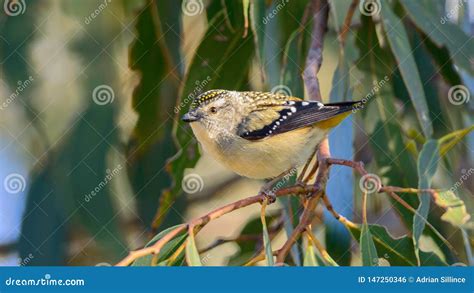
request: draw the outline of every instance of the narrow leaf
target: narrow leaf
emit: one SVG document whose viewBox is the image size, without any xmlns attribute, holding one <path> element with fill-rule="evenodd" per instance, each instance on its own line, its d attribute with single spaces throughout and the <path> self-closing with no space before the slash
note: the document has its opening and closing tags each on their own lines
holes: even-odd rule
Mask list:
<svg viewBox="0 0 474 293">
<path fill-rule="evenodd" d="M 264 67 L 265 59 L 265 55 L 264 57 L 265 49 L 264 45 L 265 43 L 265 24 L 262 20 L 264 19 L 266 10 L 264 1 L 259 1 L 251 0 L 250 5 L 250 23 L 254 38 L 256 55 L 258 60 L 261 72 L 262 78 L 264 82 L 266 81 L 265 72 L 265 65 Z"/>
<path fill-rule="evenodd" d="M 455 24 L 447 20 L 447 15 L 441 15 L 440 11 L 438 11 L 432 1 L 424 0 L 413 1 L 411 0 L 401 0 L 400 2 L 403 6 L 413 22 L 439 47 L 447 47 L 451 54 L 450 55 L 458 66 L 474 75 L 474 68 L 473 64 L 474 56 L 474 39 L 465 33 Z M 461 1 L 458 2 L 462 5 L 467 2 Z"/>
<path fill-rule="evenodd" d="M 365 266 L 377 266 L 378 264 L 378 257 L 376 248 L 369 227 L 367 223 L 363 223 L 362 226 L 360 237 L 360 247 L 362 259 L 362 265 Z"/>
<path fill-rule="evenodd" d="M 317 262 L 314 249 L 312 245 L 311 245 L 308 240 L 308 243 L 306 247 L 304 259 L 303 264 L 303 266 L 318 266 L 318 262 Z"/>
<path fill-rule="evenodd" d="M 442 157 L 457 144 L 467 135 L 473 130 L 474 130 L 474 125 L 470 126 L 470 127 L 452 132 L 446 135 L 439 139 L 440 151 L 440 156 Z"/>
<path fill-rule="evenodd" d="M 267 227 L 266 223 L 265 212 L 267 201 L 266 200 L 262 203 L 261 212 L 261 216 L 263 240 L 266 257 L 268 267 L 269 266 L 273 266 L 274 264 L 272 247 L 271 246 L 271 241 L 269 236 Z"/>
<path fill-rule="evenodd" d="M 437 140 L 429 140 L 424 145 L 420 153 L 418 160 L 418 181 L 419 179 L 418 188 L 421 189 L 429 189 L 431 186 L 431 181 L 437 169 L 438 163 L 440 159 L 439 152 L 439 146 Z M 419 261 L 419 240 L 423 232 L 428 216 L 430 206 L 431 198 L 429 193 L 424 192 L 419 195 L 420 203 L 417 209 L 417 213 L 414 215 L 413 226 L 413 238 L 415 250 L 418 259 Z"/>
<path fill-rule="evenodd" d="M 423 87 L 417 67 L 412 53 L 413 51 L 410 45 L 408 37 L 403 23 L 392 11 L 390 5 L 380 5 L 384 27 L 390 46 L 398 64 L 399 69 L 412 101 L 417 113 L 418 119 L 424 134 L 428 138 L 432 136 L 433 130 L 432 124 L 429 116 L 429 112 Z"/>
<path fill-rule="evenodd" d="M 373 240 L 379 255 L 389 261 L 392 266 L 416 266 L 417 264 L 413 241 L 411 237 L 405 236 L 399 238 L 395 238 L 387 231 L 385 227 L 377 225 L 368 225 L 372 234 Z M 446 266 L 447 264 L 435 254 L 431 252 L 425 252 L 420 250 L 420 259 L 422 264 L 430 263 L 432 265 Z M 344 223 L 355 239 L 359 241 L 362 229 L 361 225 L 346 221 Z"/>
<path fill-rule="evenodd" d="M 187 233 L 183 233 L 178 235 L 163 246 L 159 253 L 158 258 L 158 264 L 165 261 L 167 259 L 173 254 L 175 250 L 179 248 L 187 238 Z M 145 247 L 149 247 L 165 236 L 167 233 L 182 225 L 178 225 L 166 229 L 162 231 L 156 235 L 147 243 Z M 132 266 L 152 266 L 153 255 L 148 255 L 135 260 Z"/>
<path fill-rule="evenodd" d="M 242 38 L 243 28 L 241 27 L 236 31 L 231 30 L 226 23 L 226 14 L 222 11 L 214 16 L 192 60 L 184 82 L 181 99 L 174 111 L 178 117 L 186 113 L 194 97 L 207 90 L 216 88 L 239 89 L 247 74 L 254 49 L 251 33 L 246 38 Z M 189 125 L 185 125 L 180 119 L 176 119 L 173 129 L 176 143 L 178 148 L 178 153 L 167 162 L 167 171 L 173 179 L 172 186 L 164 191 L 160 201 L 160 205 L 154 225 L 158 226 L 163 218 L 169 211 L 171 206 L 182 191 L 181 189 L 184 169 L 194 167 L 200 156 L 197 144 L 193 137 L 192 133 L 189 129 Z M 242 10 L 240 5 L 238 13 L 242 14 Z M 229 12 L 230 7 L 226 10 Z"/>
<path fill-rule="evenodd" d="M 364 192 L 362 203 L 363 205 L 362 210 L 362 214 L 363 222 L 361 231 L 360 236 L 360 246 L 362 261 L 363 266 L 378 266 L 378 257 L 377 252 L 370 229 L 367 222 L 367 192 Z"/>
<path fill-rule="evenodd" d="M 202 265 L 198 251 L 196 246 L 194 237 L 193 233 L 190 233 L 186 245 L 186 260 L 188 265 L 191 266 L 202 266 Z"/>
</svg>

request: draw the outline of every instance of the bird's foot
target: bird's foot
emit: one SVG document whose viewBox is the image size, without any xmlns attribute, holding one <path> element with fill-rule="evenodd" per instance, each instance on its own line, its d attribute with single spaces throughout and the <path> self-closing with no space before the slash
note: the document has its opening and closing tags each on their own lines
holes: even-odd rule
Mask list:
<svg viewBox="0 0 474 293">
<path fill-rule="evenodd" d="M 276 200 L 276 193 L 271 190 L 266 189 L 262 188 L 259 193 L 259 195 L 263 195 L 266 199 L 268 204 L 271 204 L 275 202 Z"/>
</svg>

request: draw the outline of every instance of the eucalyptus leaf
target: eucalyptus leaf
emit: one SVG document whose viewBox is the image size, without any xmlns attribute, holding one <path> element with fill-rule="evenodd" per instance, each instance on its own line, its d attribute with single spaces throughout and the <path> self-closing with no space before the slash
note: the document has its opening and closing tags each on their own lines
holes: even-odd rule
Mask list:
<svg viewBox="0 0 474 293">
<path fill-rule="evenodd" d="M 163 263 L 173 254 L 178 247 L 182 245 L 187 238 L 188 237 L 187 233 L 181 233 L 171 240 L 164 245 L 161 249 L 158 256 L 158 264 Z M 166 235 L 173 230 L 177 228 L 182 225 L 177 225 L 168 228 L 162 231 L 156 235 L 147 243 L 145 247 L 149 247 L 155 243 Z M 132 266 L 152 266 L 153 255 L 148 255 L 143 257 L 139 258 L 133 262 Z"/>
<path fill-rule="evenodd" d="M 207 30 L 197 49 L 187 72 L 182 91 L 182 95 L 175 109 L 177 117 L 173 128 L 175 141 L 179 150 L 167 163 L 166 169 L 172 178 L 171 187 L 163 191 L 160 201 L 160 206 L 157 213 L 155 225 L 159 224 L 161 219 L 169 212 L 171 206 L 182 192 L 181 187 L 185 169 L 193 167 L 199 158 L 199 151 L 188 125 L 184 124 L 179 117 L 186 113 L 194 97 L 207 90 L 218 88 L 230 89 L 239 88 L 247 75 L 254 50 L 253 37 L 250 31 L 247 37 L 243 38 L 243 27 L 239 27 L 236 31 L 230 29 L 226 22 L 226 11 L 229 12 L 233 5 L 228 5 L 225 11 L 218 12 L 210 22 Z M 238 12 L 232 12 L 242 14 L 242 6 L 238 6 Z"/>
<path fill-rule="evenodd" d="M 188 265 L 191 266 L 202 266 L 202 265 L 198 251 L 195 243 L 194 236 L 193 234 L 189 235 L 188 239 L 186 243 L 186 260 Z"/>
<path fill-rule="evenodd" d="M 410 45 L 406 31 L 403 23 L 392 11 L 390 5 L 380 5 L 384 27 L 387 37 L 389 43 L 393 53 L 397 61 L 397 64 L 412 101 L 417 113 L 417 116 L 423 132 L 426 137 L 431 137 L 433 133 L 432 123 L 430 117 L 422 82 L 413 55 L 413 50 Z"/>
<path fill-rule="evenodd" d="M 417 264 L 414 246 L 412 238 L 405 236 L 399 238 L 395 238 L 387 231 L 385 227 L 377 225 L 368 225 L 372 234 L 373 240 L 379 256 L 388 260 L 392 266 L 417 266 Z M 431 252 L 425 252 L 420 250 L 420 259 L 422 264 L 429 263 L 432 265 L 445 266 L 447 265 L 439 256 Z M 346 222 L 346 226 L 349 230 L 355 239 L 359 240 L 361 235 L 362 226 L 353 223 L 347 224 Z"/>
<path fill-rule="evenodd" d="M 306 246 L 303 264 L 303 266 L 318 266 L 318 262 L 317 262 L 313 246 L 312 246 L 309 242 L 307 246 Z"/>
<path fill-rule="evenodd" d="M 431 1 L 423 0 L 414 1 L 408 0 L 400 0 L 401 3 L 413 22 L 439 47 L 443 46 L 448 48 L 456 64 L 471 74 L 474 74 L 474 68 L 473 64 L 474 56 L 474 39 L 466 34 L 457 26 L 447 19 L 447 15 L 442 15 L 441 13 Z M 464 2 L 460 1 L 462 6 Z"/>
<path fill-rule="evenodd" d="M 370 230 L 369 226 L 367 223 L 363 223 L 360 235 L 360 248 L 362 259 L 362 264 L 365 266 L 377 266 L 378 264 L 378 257 L 376 248 Z"/>
<path fill-rule="evenodd" d="M 429 140 L 424 145 L 419 155 L 418 164 L 418 178 L 419 182 L 418 187 L 420 189 L 427 189 L 431 188 L 431 181 L 437 169 L 440 158 L 438 141 L 434 140 Z M 426 192 L 422 192 L 419 197 L 420 199 L 420 203 L 417 209 L 417 213 L 414 215 L 413 226 L 413 236 L 415 251 L 418 258 L 419 246 L 419 241 L 425 227 L 430 207 L 431 199 L 431 195 Z"/>
<path fill-rule="evenodd" d="M 452 224 L 452 225 L 456 227 L 460 227 L 465 224 L 470 220 L 471 216 L 466 209 L 465 203 L 457 196 L 453 190 L 437 192 L 434 195 L 434 200 L 435 204 L 447 210 L 445 212 L 441 217 L 441 219 Z M 468 175 L 465 176 L 468 177 Z"/>
</svg>

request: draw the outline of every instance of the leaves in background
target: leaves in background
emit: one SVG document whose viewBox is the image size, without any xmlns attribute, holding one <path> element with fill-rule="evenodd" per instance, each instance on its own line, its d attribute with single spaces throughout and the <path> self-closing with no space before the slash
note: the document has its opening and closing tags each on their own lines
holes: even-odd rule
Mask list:
<svg viewBox="0 0 474 293">
<path fill-rule="evenodd" d="M 418 189 L 427 189 L 431 188 L 431 181 L 436 172 L 440 158 L 439 153 L 439 145 L 437 140 L 428 140 L 424 145 L 419 155 L 418 162 Z M 417 213 L 414 215 L 413 226 L 413 237 L 415 252 L 419 261 L 418 255 L 419 251 L 419 242 L 420 238 L 423 233 L 430 209 L 431 197 L 428 192 L 423 192 L 419 195 L 420 203 L 417 209 Z"/>
<path fill-rule="evenodd" d="M 357 67 L 365 73 L 362 82 L 362 97 L 354 95 L 355 99 L 365 98 L 367 102 L 361 111 L 364 121 L 364 129 L 367 133 L 379 175 L 385 179 L 384 184 L 395 186 L 416 186 L 416 166 L 415 161 L 406 145 L 402 135 L 403 130 L 399 120 L 400 115 L 395 106 L 395 99 L 393 89 L 393 73 L 396 67 L 390 51 L 382 49 L 378 41 L 375 26 L 372 18 L 363 16 L 361 26 L 357 33 L 356 42 L 361 57 L 356 62 Z M 396 201 L 391 199 L 391 203 L 400 215 L 407 227 L 412 227 L 413 214 Z M 413 207 L 418 207 L 418 199 L 412 195 L 404 195 L 399 196 Z"/>
<path fill-rule="evenodd" d="M 444 46 L 448 48 L 456 64 L 471 74 L 474 74 L 474 68 L 473 64 L 474 56 L 474 39 L 465 34 L 459 27 L 448 20 L 443 22 L 443 18 L 436 6 L 431 1 L 423 0 L 418 1 L 404 0 L 399 0 L 415 25 L 421 29 L 429 38 L 435 42 L 438 47 Z M 438 20 L 441 20 L 441 24 L 437 24 Z M 464 2 L 460 1 L 462 6 Z"/>
<path fill-rule="evenodd" d="M 261 217 L 255 217 L 247 222 L 239 234 L 239 237 L 244 237 L 251 238 L 255 237 L 260 240 L 244 241 L 237 241 L 238 248 L 238 252 L 230 257 L 228 264 L 230 266 L 239 266 L 244 264 L 260 250 L 263 246 L 263 240 L 261 236 L 263 231 L 262 226 Z M 281 216 L 277 214 L 268 215 L 267 213 L 265 221 L 269 225 L 267 226 L 272 226 L 275 220 Z M 273 232 L 270 238 L 274 236 Z"/>
<path fill-rule="evenodd" d="M 106 20 L 107 15 L 103 15 L 87 27 L 87 33 L 71 39 L 67 48 L 76 53 L 84 60 L 94 60 L 84 65 L 83 74 L 76 81 L 84 86 L 83 92 L 84 110 L 78 115 L 69 129 L 48 151 L 47 159 L 49 160 L 43 167 L 39 165 L 33 172 L 34 181 L 28 195 L 30 212 L 25 213 L 22 225 L 22 242 L 20 246 L 20 254 L 27 257 L 30 252 L 36 256 L 28 265 L 60 264 L 56 260 L 64 257 L 62 250 L 70 239 L 65 236 L 72 231 L 85 231 L 97 244 L 99 250 L 103 253 L 102 257 L 112 262 L 124 255 L 124 240 L 118 225 L 117 211 L 113 203 L 114 194 L 111 188 L 111 180 L 121 172 L 122 164 L 110 165 L 109 156 L 120 154 L 117 149 L 118 141 L 118 131 L 115 124 L 117 103 L 111 103 L 119 94 L 116 82 L 116 74 L 113 70 L 116 61 L 104 52 L 106 47 L 114 43 L 116 35 L 121 31 L 117 22 L 104 30 L 102 25 Z M 47 223 L 50 227 L 43 227 L 43 231 L 50 231 L 50 234 L 36 232 L 38 223 Z M 48 214 L 35 207 L 48 203 Z M 85 7 L 91 11 L 95 4 L 89 1 Z M 101 105 L 95 101 L 105 97 L 107 103 Z M 61 254 L 54 257 L 41 251 Z M 77 253 L 71 256 L 72 261 L 81 254 Z M 65 93 L 66 100 L 71 93 Z"/>
<path fill-rule="evenodd" d="M 266 6 L 264 1 L 247 0 L 245 1 L 250 1 L 250 24 L 253 34 L 254 38 L 256 55 L 258 59 L 259 65 L 261 71 L 262 81 L 264 82 L 266 81 L 264 64 L 265 58 L 265 49 L 264 45 L 265 37 L 265 26 L 263 20 L 265 16 L 266 10 Z"/>
<path fill-rule="evenodd" d="M 372 234 L 373 240 L 378 254 L 389 262 L 391 266 L 417 266 L 415 251 L 413 242 L 411 237 L 405 236 L 398 238 L 393 238 L 388 232 L 385 227 L 377 225 L 368 225 L 369 228 Z M 422 265 L 426 265 L 428 263 L 431 265 L 443 266 L 448 265 L 436 255 L 431 252 L 425 252 L 420 250 L 420 258 Z M 360 239 L 362 227 L 359 225 L 352 223 L 345 223 L 347 227 L 355 239 Z"/>
<path fill-rule="evenodd" d="M 181 12 L 181 6 L 178 1 L 148 1 L 140 12 L 135 23 L 136 37 L 130 48 L 129 65 L 140 77 L 140 81 L 134 90 L 132 98 L 132 105 L 138 116 L 138 120 L 128 144 L 127 154 L 128 160 L 128 172 L 136 198 L 139 215 L 143 224 L 147 226 L 151 223 L 157 209 L 156 204 L 161 191 L 170 184 L 170 179 L 164 169 L 167 159 L 176 152 L 171 135 L 173 122 L 174 108 L 178 94 L 178 83 L 181 75 L 177 69 L 182 61 L 179 54 L 181 43 L 180 39 L 175 32 L 181 32 L 180 18 Z M 174 214 L 166 225 L 176 224 L 182 220 L 180 215 Z M 174 211 L 179 211 L 184 209 L 177 203 Z"/>
<path fill-rule="evenodd" d="M 418 119 L 425 137 L 431 137 L 433 133 L 433 128 L 429 113 L 425 95 L 423 87 L 410 44 L 403 23 L 392 11 L 389 5 L 380 5 L 384 27 L 390 46 L 395 57 L 402 77 L 407 88 L 417 114 Z"/>
<path fill-rule="evenodd" d="M 472 131 L 474 130 L 474 125 L 470 126 L 470 127 L 463 129 L 451 132 L 452 133 L 447 134 L 439 139 L 440 151 L 440 156 L 442 157 L 444 156 L 456 145 L 466 136 Z"/>
<path fill-rule="evenodd" d="M 186 113 L 193 98 L 206 90 L 219 88 L 230 89 L 239 88 L 247 75 L 254 50 L 253 43 L 253 37 L 250 32 L 246 38 L 242 38 L 243 32 L 243 25 L 238 26 L 239 30 L 232 31 L 227 24 L 225 11 L 220 11 L 211 22 L 194 56 L 187 73 L 182 91 L 182 95 L 177 105 L 177 118 Z M 176 119 L 174 126 L 174 134 L 178 149 L 178 153 L 167 162 L 167 170 L 172 177 L 173 181 L 171 188 L 165 190 L 160 200 L 159 210 L 155 219 L 155 227 L 159 224 L 181 192 L 181 183 L 185 169 L 193 167 L 199 158 L 199 151 L 195 140 L 192 135 L 189 125 L 185 125 L 180 119 Z M 237 13 L 242 13 L 241 5 Z"/>
<path fill-rule="evenodd" d="M 437 192 L 434 195 L 434 202 L 439 206 L 446 209 L 445 213 L 441 217 L 441 219 L 452 224 L 452 225 L 456 227 L 460 227 L 469 221 L 471 215 L 467 212 L 465 204 L 452 190 Z M 465 176 L 471 176 L 469 175 L 462 175 Z"/>
</svg>

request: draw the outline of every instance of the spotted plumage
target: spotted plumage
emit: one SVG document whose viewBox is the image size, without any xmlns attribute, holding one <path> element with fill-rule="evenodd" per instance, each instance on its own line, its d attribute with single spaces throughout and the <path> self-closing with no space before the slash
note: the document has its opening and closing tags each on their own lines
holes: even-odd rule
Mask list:
<svg viewBox="0 0 474 293">
<path fill-rule="evenodd" d="M 342 121 L 359 102 L 348 102 L 325 105 L 319 102 L 305 101 L 298 98 L 276 93 L 254 92 L 242 92 L 222 90 L 213 90 L 202 94 L 194 100 L 188 113 L 183 116 L 183 121 L 190 122 L 195 135 L 205 150 L 213 156 L 217 161 L 221 162 L 235 172 L 244 176 L 254 178 L 269 178 L 274 177 L 291 168 L 299 166 L 305 162 L 330 129 Z"/>
</svg>

